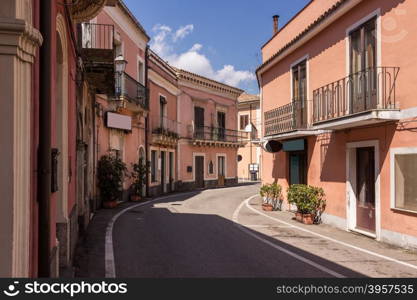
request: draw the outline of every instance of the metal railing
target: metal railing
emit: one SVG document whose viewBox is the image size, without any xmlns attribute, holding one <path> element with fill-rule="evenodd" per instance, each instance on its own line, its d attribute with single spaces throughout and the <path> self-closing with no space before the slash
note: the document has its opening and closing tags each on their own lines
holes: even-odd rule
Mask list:
<svg viewBox="0 0 417 300">
<path fill-rule="evenodd" d="M 239 131 L 222 128 L 213 127 L 205 126 L 197 126 L 194 130 L 193 137 L 195 140 L 214 141 L 236 143 L 245 141 L 247 138 L 247 133 Z"/>
<path fill-rule="evenodd" d="M 114 48 L 114 25 L 103 24 L 85 23 L 81 23 L 81 49 L 92 49 L 113 50 Z"/>
<path fill-rule="evenodd" d="M 399 67 L 377 67 L 364 70 L 314 90 L 313 95 L 313 123 L 316 123 L 344 117 L 358 113 L 379 109 L 395 109 L 399 107 L 396 101 L 396 81 L 399 71 Z"/>
<path fill-rule="evenodd" d="M 145 109 L 149 109 L 148 89 L 142 84 L 137 81 L 125 72 L 117 72 L 115 75 L 116 95 L 119 99 L 121 97 L 125 98 L 130 102 L 141 106 Z"/>
<path fill-rule="evenodd" d="M 179 138 L 179 122 L 169 119 L 165 117 L 161 118 L 153 118 L 152 123 L 152 133 L 155 134 L 159 134 L 176 138 Z"/>
<path fill-rule="evenodd" d="M 309 101 L 303 100 L 295 100 L 288 104 L 269 111 L 265 112 L 264 116 L 265 120 L 265 136 L 269 136 L 293 131 L 307 128 L 308 122 L 307 114 L 308 110 L 308 105 Z"/>
</svg>

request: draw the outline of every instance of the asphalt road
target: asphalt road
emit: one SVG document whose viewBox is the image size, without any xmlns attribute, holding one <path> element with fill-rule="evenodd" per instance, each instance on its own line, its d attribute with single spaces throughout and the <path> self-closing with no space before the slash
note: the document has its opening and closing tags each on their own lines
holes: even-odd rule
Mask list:
<svg viewBox="0 0 417 300">
<path fill-rule="evenodd" d="M 316 241 L 309 235 L 293 232 L 285 226 L 276 226 L 272 229 L 265 218 L 244 207 L 238 212 L 241 223 L 247 227 L 242 227 L 232 221 L 233 215 L 244 200 L 257 193 L 259 186 L 254 185 L 223 189 L 208 190 L 185 195 L 180 195 L 130 210 L 121 215 L 114 224 L 113 235 L 115 275 L 122 278 L 265 278 L 336 277 L 362 277 L 374 274 L 352 263 L 338 261 L 337 256 L 333 259 L 329 252 L 339 253 L 336 245 L 329 246 L 322 241 Z M 371 266 L 376 266 L 380 263 L 367 257 L 360 257 L 363 266 L 363 259 L 369 260 Z M 317 251 L 311 251 L 299 245 L 312 244 Z M 256 226 L 262 229 L 262 224 L 271 231 L 258 230 Z M 348 251 L 346 248 L 339 251 Z"/>
</svg>

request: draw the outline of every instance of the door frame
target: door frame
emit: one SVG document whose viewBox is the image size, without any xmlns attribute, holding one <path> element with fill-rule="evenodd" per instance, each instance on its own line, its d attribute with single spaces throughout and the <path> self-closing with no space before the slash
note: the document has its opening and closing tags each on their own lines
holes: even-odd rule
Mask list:
<svg viewBox="0 0 417 300">
<path fill-rule="evenodd" d="M 346 202 L 347 230 L 357 232 L 370 237 L 380 240 L 381 234 L 381 211 L 380 188 L 380 154 L 379 150 L 380 148 L 378 139 L 367 141 L 347 143 L 346 148 Z M 376 229 L 375 234 L 370 233 L 356 228 L 356 209 L 357 199 L 356 195 L 357 185 L 357 174 L 356 170 L 357 154 L 357 148 L 374 148 L 375 154 L 375 222 Z"/>
</svg>

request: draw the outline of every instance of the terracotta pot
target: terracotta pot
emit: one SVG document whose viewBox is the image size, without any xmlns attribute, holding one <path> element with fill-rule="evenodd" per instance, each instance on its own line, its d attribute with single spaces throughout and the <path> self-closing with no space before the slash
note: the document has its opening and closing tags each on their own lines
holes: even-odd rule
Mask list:
<svg viewBox="0 0 417 300">
<path fill-rule="evenodd" d="M 142 197 L 138 195 L 131 195 L 130 198 L 131 201 L 134 202 L 140 202 L 142 199 Z"/>
<path fill-rule="evenodd" d="M 118 203 L 115 199 L 114 201 L 107 201 L 103 202 L 103 207 L 107 209 L 112 209 L 118 206 Z"/>
<path fill-rule="evenodd" d="M 303 222 L 303 217 L 302 213 L 298 212 L 295 213 L 296 219 L 298 222 Z"/>
<path fill-rule="evenodd" d="M 262 207 L 264 211 L 273 211 L 273 206 L 270 204 L 262 204 Z"/>
<path fill-rule="evenodd" d="M 307 225 L 313 225 L 314 223 L 314 215 L 310 214 L 303 214 L 302 217 L 302 222 Z"/>
</svg>

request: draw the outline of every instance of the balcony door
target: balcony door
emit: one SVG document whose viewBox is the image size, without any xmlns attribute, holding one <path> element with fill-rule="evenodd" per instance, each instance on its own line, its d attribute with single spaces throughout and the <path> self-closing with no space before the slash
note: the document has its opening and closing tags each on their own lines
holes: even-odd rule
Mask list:
<svg viewBox="0 0 417 300">
<path fill-rule="evenodd" d="M 374 18 L 350 33 L 350 81 L 349 79 L 351 93 L 350 104 L 350 113 L 357 113 L 377 108 L 377 94 L 376 90 L 377 82 L 377 73 L 376 64 L 377 60 L 376 51 L 376 18 Z"/>
<path fill-rule="evenodd" d="M 195 106 L 197 107 L 194 107 L 194 114 L 195 134 L 195 138 L 200 139 L 204 139 L 204 112 L 205 112 L 204 108 L 199 107 Z"/>
<path fill-rule="evenodd" d="M 218 139 L 221 141 L 225 141 L 226 137 L 226 114 L 223 112 L 217 112 L 217 119 L 218 135 Z"/>
<path fill-rule="evenodd" d="M 307 115 L 306 105 L 307 91 L 307 74 L 306 61 L 304 61 L 299 64 L 293 67 L 292 70 L 293 85 L 292 86 L 293 100 L 292 98 L 293 104 L 293 129 L 302 127 L 306 125 Z"/>
</svg>

